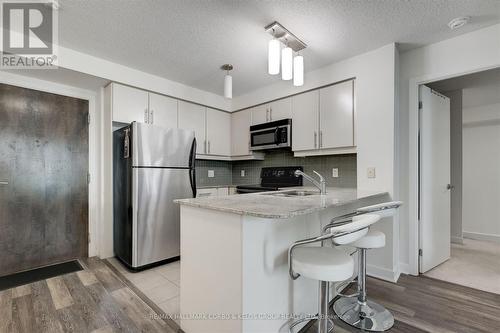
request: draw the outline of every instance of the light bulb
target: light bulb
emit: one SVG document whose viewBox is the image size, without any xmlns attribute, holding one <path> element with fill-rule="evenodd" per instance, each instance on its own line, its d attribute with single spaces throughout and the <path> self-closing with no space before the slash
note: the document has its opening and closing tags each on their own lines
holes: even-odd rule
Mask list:
<svg viewBox="0 0 500 333">
<path fill-rule="evenodd" d="M 232 99 L 232 76 L 228 74 L 226 74 L 224 80 L 224 97 L 228 99 Z"/>
<path fill-rule="evenodd" d="M 282 64 L 282 79 L 285 80 L 290 80 L 292 79 L 293 71 L 293 52 L 291 48 L 289 47 L 285 47 L 282 51 L 281 66 Z"/>
<path fill-rule="evenodd" d="M 272 75 L 274 75 L 279 74 L 280 68 L 280 41 L 276 39 L 273 39 L 269 41 L 268 46 L 268 73 Z"/>
<path fill-rule="evenodd" d="M 304 60 L 303 56 L 299 55 L 298 55 L 294 57 L 293 62 L 293 85 L 296 86 L 302 86 L 304 83 Z"/>
</svg>

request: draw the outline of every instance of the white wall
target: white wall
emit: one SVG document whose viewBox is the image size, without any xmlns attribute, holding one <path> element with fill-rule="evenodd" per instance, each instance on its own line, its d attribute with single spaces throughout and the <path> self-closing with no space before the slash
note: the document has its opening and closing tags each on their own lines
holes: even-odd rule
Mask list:
<svg viewBox="0 0 500 333">
<path fill-rule="evenodd" d="M 416 230 L 410 222 L 410 209 L 416 205 L 415 195 L 410 193 L 411 183 L 415 181 L 415 165 L 410 165 L 410 151 L 414 159 L 416 150 L 416 133 L 414 125 L 417 109 L 415 97 L 416 89 L 415 83 L 426 83 L 500 66 L 500 25 L 496 25 L 436 43 L 400 54 L 399 131 L 399 135 L 397 139 L 401 144 L 398 152 L 400 171 L 400 183 L 395 185 L 400 189 L 400 199 L 406 203 L 400 210 L 400 261 L 404 270 L 411 271 L 409 252 L 411 244 L 410 238 L 415 238 Z M 413 208 L 411 216 L 416 216 L 416 209 Z M 410 115 L 410 96 L 412 101 L 412 112 Z"/>
<path fill-rule="evenodd" d="M 281 81 L 253 92 L 233 99 L 233 110 L 240 109 L 292 94 L 350 78 L 356 77 L 355 95 L 357 155 L 357 183 L 358 189 L 361 194 L 373 191 L 388 191 L 393 197 L 396 195 L 394 186 L 395 170 L 395 112 L 397 96 L 395 90 L 395 83 L 397 79 L 397 51 L 394 43 L 383 47 L 305 74 L 305 85 L 299 88 L 295 87 L 289 82 Z M 369 271 L 379 276 L 396 276 L 398 271 L 398 238 L 392 235 L 399 235 L 398 223 L 393 223 L 391 218 L 379 224 L 379 228 L 385 232 L 387 237 L 387 246 L 383 249 L 373 251 L 370 257 L 370 266 Z M 367 167 L 376 167 L 376 178 L 370 180 L 367 176 Z"/>
<path fill-rule="evenodd" d="M 485 99 L 478 98 L 477 94 L 471 94 L 464 88 L 464 105 L 476 105 L 463 110 L 463 231 L 465 237 L 500 241 L 500 107 L 500 102 L 491 104 L 478 105 L 477 102 L 488 103 Z M 497 99 L 500 99 L 500 88 L 497 92 Z M 470 101 L 469 98 L 477 101 Z"/>
</svg>

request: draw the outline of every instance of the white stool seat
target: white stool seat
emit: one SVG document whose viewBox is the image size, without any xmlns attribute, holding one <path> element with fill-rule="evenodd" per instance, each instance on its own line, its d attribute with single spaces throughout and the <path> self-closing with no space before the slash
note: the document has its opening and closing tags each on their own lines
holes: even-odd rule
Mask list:
<svg viewBox="0 0 500 333">
<path fill-rule="evenodd" d="M 368 249 L 370 249 L 381 248 L 385 246 L 385 234 L 379 231 L 373 230 L 369 230 L 367 234 L 365 236 L 358 240 L 349 245 L 351 245 L 357 248 Z"/>
<path fill-rule="evenodd" d="M 347 280 L 352 276 L 354 269 L 354 263 L 352 258 L 346 253 L 344 251 L 329 247 L 299 247 L 294 250 L 292 261 L 294 271 L 304 277 L 321 281 L 337 282 Z"/>
</svg>

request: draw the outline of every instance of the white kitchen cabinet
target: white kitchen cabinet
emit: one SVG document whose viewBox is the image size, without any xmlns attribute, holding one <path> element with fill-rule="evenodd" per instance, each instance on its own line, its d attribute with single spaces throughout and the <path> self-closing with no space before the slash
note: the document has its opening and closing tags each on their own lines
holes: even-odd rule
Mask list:
<svg viewBox="0 0 500 333">
<path fill-rule="evenodd" d="M 263 104 L 263 105 L 256 106 L 249 109 L 251 112 L 251 124 L 254 125 L 264 123 L 269 121 L 269 109 L 267 104 Z"/>
<path fill-rule="evenodd" d="M 147 123 L 149 120 L 148 105 L 148 92 L 146 91 L 114 83 L 111 83 L 111 90 L 112 118 L 113 122 L 130 123 L 134 121 L 143 123 Z"/>
<path fill-rule="evenodd" d="M 201 197 L 216 196 L 218 195 L 218 189 L 216 188 L 204 188 L 200 189 L 197 189 L 197 197 Z"/>
<path fill-rule="evenodd" d="M 269 121 L 274 121 L 283 119 L 290 118 L 292 113 L 292 98 L 283 98 L 285 99 L 278 100 L 270 103 L 268 107 L 269 109 Z"/>
<path fill-rule="evenodd" d="M 354 80 L 345 82 L 320 89 L 320 125 L 319 140 L 321 149 L 346 147 L 350 147 L 354 145 L 354 103 L 353 105 Z"/>
<path fill-rule="evenodd" d="M 250 135 L 249 128 L 251 124 L 252 114 L 252 110 L 249 109 L 237 112 L 231 114 L 231 156 L 242 156 L 251 154 L 251 151 L 249 149 L 249 145 Z"/>
<path fill-rule="evenodd" d="M 206 154 L 212 155 L 229 156 L 231 155 L 231 114 L 213 109 L 207 107 L 206 114 L 206 135 L 207 149 Z"/>
<path fill-rule="evenodd" d="M 292 150 L 294 151 L 318 149 L 319 113 L 319 90 L 315 90 L 309 92 L 297 95 L 292 97 Z"/>
<path fill-rule="evenodd" d="M 178 101 L 178 128 L 190 130 L 194 130 L 197 143 L 197 150 L 198 154 L 207 154 L 206 137 L 206 107 L 191 103 L 182 101 Z"/>
<path fill-rule="evenodd" d="M 177 128 L 178 116 L 178 102 L 176 99 L 165 96 L 152 93 L 149 93 L 149 123 L 152 124 L 168 128 Z"/>
<path fill-rule="evenodd" d="M 217 196 L 225 196 L 229 195 L 229 188 L 227 187 L 220 187 L 218 188 L 217 189 Z"/>
</svg>

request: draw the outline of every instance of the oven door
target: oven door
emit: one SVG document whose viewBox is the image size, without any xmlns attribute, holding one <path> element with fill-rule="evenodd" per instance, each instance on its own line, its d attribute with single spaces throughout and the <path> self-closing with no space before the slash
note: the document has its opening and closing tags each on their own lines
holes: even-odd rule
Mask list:
<svg viewBox="0 0 500 333">
<path fill-rule="evenodd" d="M 287 125 L 283 126 L 279 126 L 275 127 L 256 130 L 251 131 L 250 137 L 251 145 L 250 143 L 251 150 L 261 150 L 268 149 L 283 148 L 290 147 L 290 126 Z"/>
</svg>

